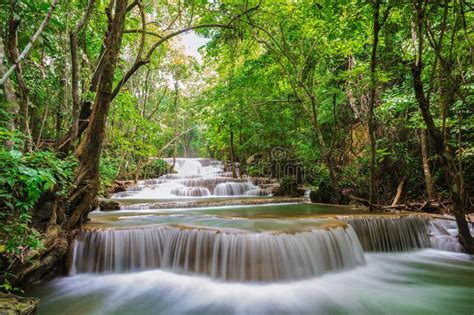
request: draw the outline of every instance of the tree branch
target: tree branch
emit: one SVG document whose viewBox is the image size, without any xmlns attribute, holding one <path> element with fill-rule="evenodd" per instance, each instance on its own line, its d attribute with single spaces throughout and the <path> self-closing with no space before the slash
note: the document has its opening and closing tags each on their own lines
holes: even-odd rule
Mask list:
<svg viewBox="0 0 474 315">
<path fill-rule="evenodd" d="M 33 45 L 48 23 L 57 4 L 58 0 L 53 0 L 47 14 L 44 19 L 40 26 L 31 38 L 29 42 L 20 55 L 17 60 L 15 60 L 13 65 L 10 68 L 4 75 L 0 80 L 0 85 L 3 85 L 8 78 L 26 56 Z"/>
<path fill-rule="evenodd" d="M 163 37 L 152 46 L 148 51 L 144 59 L 140 60 L 136 60 L 132 66 L 122 78 L 117 85 L 112 93 L 112 100 L 116 97 L 120 91 L 121 88 L 140 67 L 150 62 L 151 57 L 156 49 L 165 42 L 170 39 L 183 33 L 189 32 L 189 31 L 202 28 L 208 28 L 212 27 L 221 28 L 233 29 L 233 26 L 226 24 L 200 24 L 202 25 L 197 25 L 185 28 L 182 29 L 169 34 Z"/>
</svg>

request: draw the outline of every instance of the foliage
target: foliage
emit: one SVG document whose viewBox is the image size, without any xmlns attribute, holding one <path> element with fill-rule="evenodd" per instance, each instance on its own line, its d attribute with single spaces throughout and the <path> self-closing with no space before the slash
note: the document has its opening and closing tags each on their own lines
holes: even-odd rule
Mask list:
<svg viewBox="0 0 474 315">
<path fill-rule="evenodd" d="M 144 179 L 151 178 L 156 178 L 168 173 L 170 171 L 170 167 L 168 163 L 165 160 L 161 159 L 152 159 L 151 162 L 145 165 L 142 172 L 143 176 Z"/>
<path fill-rule="evenodd" d="M 99 169 L 100 174 L 101 182 L 99 193 L 103 195 L 106 194 L 107 189 L 112 186 L 114 181 L 117 179 L 119 171 L 118 164 L 121 162 L 107 155 L 103 155 L 100 160 Z"/>
<path fill-rule="evenodd" d="M 2 272 L 6 273 L 11 265 L 16 261 L 23 261 L 28 252 L 42 248 L 40 232 L 31 226 L 34 207 L 45 192 L 53 193 L 59 196 L 66 196 L 73 180 L 76 163 L 74 159 L 59 159 L 52 151 L 37 151 L 25 154 L 15 149 L 0 148 L 0 205 L 0 253 L 2 257 Z M 13 289 L 6 281 L 2 286 L 5 290 Z M 3 279 L 5 274 L 0 275 Z"/>
</svg>

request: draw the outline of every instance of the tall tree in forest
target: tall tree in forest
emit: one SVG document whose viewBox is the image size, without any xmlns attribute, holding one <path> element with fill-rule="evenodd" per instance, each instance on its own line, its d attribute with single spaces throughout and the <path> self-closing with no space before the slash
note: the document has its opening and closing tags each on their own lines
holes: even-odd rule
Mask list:
<svg viewBox="0 0 474 315">
<path fill-rule="evenodd" d="M 113 82 L 120 51 L 124 28 L 125 20 L 125 16 L 127 12 L 127 0 L 117 0 L 115 3 L 115 8 L 113 17 L 110 23 L 110 31 L 106 40 L 106 50 L 103 57 L 100 79 L 90 121 L 84 137 L 76 153 L 79 159 L 80 164 L 76 181 L 76 187 L 72 195 L 71 200 L 73 206 L 71 216 L 68 224 L 69 228 L 74 228 L 81 224 L 92 207 L 99 188 L 99 160 L 105 135 L 105 125 L 112 96 Z"/>
<path fill-rule="evenodd" d="M 429 3 L 427 0 L 414 0 L 413 4 L 414 10 L 413 36 L 415 41 L 416 53 L 412 68 L 413 80 L 413 85 L 417 102 L 429 135 L 432 140 L 434 149 L 439 157 L 445 181 L 448 187 L 453 204 L 453 210 L 459 230 L 459 239 L 464 248 L 467 253 L 474 254 L 474 239 L 470 233 L 469 227 L 465 217 L 467 208 L 467 202 L 464 189 L 462 173 L 457 164 L 453 154 L 453 150 L 441 131 L 437 127 L 430 111 L 431 104 L 425 93 L 422 73 L 424 68 L 423 57 L 425 53 L 425 32 L 429 32 L 426 27 L 429 23 L 426 12 L 427 12 Z M 451 62 L 441 55 L 444 43 L 444 36 L 447 26 L 448 12 L 450 5 L 448 0 L 443 1 L 443 16 L 439 36 L 436 40 L 435 52 L 436 56 L 435 60 L 441 59 L 441 64 Z M 456 26 L 452 26 L 454 34 L 456 31 Z M 448 70 L 446 75 L 452 75 Z M 450 65 L 446 64 L 441 67 L 447 67 Z M 454 85 L 450 89 L 457 89 Z"/>
<path fill-rule="evenodd" d="M 80 73 L 78 52 L 78 37 L 81 32 L 87 24 L 90 15 L 94 6 L 95 0 L 89 0 L 87 6 L 83 15 L 69 35 L 70 46 L 71 62 L 71 79 L 72 105 L 72 116 L 70 140 L 70 144 L 74 146 L 78 135 L 79 129 L 80 101 L 81 102 L 79 86 L 80 80 L 79 73 Z"/>
<path fill-rule="evenodd" d="M 379 43 L 379 35 L 382 27 L 388 17 L 390 11 L 390 7 L 387 7 L 382 17 L 381 14 L 381 0 L 374 0 L 371 2 L 373 10 L 373 36 L 371 56 L 370 67 L 370 98 L 368 110 L 368 119 L 367 117 L 370 145 L 370 165 L 369 167 L 370 171 L 369 194 L 369 207 L 372 211 L 377 201 L 377 187 L 376 144 L 376 120 L 374 116 L 374 109 L 376 104 L 377 90 L 377 76 L 376 72 L 377 68 L 377 51 Z"/>
</svg>

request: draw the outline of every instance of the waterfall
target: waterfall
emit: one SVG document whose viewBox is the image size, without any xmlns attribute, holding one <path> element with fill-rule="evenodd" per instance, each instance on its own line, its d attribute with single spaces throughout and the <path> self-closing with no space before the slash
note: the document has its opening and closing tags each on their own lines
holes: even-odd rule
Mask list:
<svg viewBox="0 0 474 315">
<path fill-rule="evenodd" d="M 171 194 L 178 196 L 183 196 L 185 197 L 190 196 L 194 197 L 209 196 L 210 194 L 209 190 L 207 188 L 203 187 L 187 187 L 183 188 L 178 188 L 171 190 Z"/>
<path fill-rule="evenodd" d="M 244 192 L 244 195 L 249 196 L 270 196 L 272 193 L 271 189 L 264 189 L 256 188 L 254 189 L 248 190 Z"/>
<path fill-rule="evenodd" d="M 204 178 L 188 178 L 181 180 L 180 179 L 180 183 L 187 187 L 204 187 L 210 190 L 210 191 L 214 191 L 215 187 L 219 184 L 221 183 L 225 183 L 230 181 L 234 182 L 238 181 L 242 182 L 246 182 L 245 180 L 241 180 L 236 178 L 220 177 L 206 177 Z"/>
<path fill-rule="evenodd" d="M 158 178 L 142 180 L 138 181 L 136 185 L 127 188 L 125 192 L 116 193 L 113 197 L 117 198 L 130 200 L 137 199 L 173 199 L 173 200 L 190 197 L 194 198 L 216 196 L 221 197 L 230 196 L 228 197 L 266 196 L 271 195 L 272 187 L 276 184 L 267 179 L 265 180 L 260 180 L 263 184 L 269 186 L 264 189 L 253 184 L 248 179 L 238 178 L 234 178 L 223 172 L 223 166 L 222 162 L 210 159 L 176 158 L 174 166 L 176 173 L 164 175 Z M 173 159 L 165 159 L 165 161 L 171 165 L 173 164 Z"/>
<path fill-rule="evenodd" d="M 458 229 L 456 221 L 453 218 L 452 220 L 446 219 L 431 219 L 429 225 L 431 246 L 435 249 L 446 251 L 457 252 L 463 252 L 463 249 L 457 237 L 458 233 Z M 474 235 L 474 224 L 468 223 L 472 235 Z"/>
<path fill-rule="evenodd" d="M 228 196 L 245 195 L 246 192 L 250 190 L 254 190 L 257 188 L 253 184 L 245 182 L 246 183 L 238 182 L 224 182 L 226 183 L 221 183 L 216 186 L 214 190 L 214 194 L 217 196 Z"/>
<path fill-rule="evenodd" d="M 407 251 L 412 249 L 416 249 L 430 247 L 430 243 L 428 227 L 429 219 L 421 216 L 415 216 L 414 215 L 397 217 L 387 216 L 377 216 L 345 217 L 339 218 L 352 226 L 356 233 L 365 252 L 366 251 L 388 252 L 395 251 Z"/>
<path fill-rule="evenodd" d="M 82 230 L 75 241 L 71 273 L 98 272 L 118 272 L 158 268 L 169 269 L 179 272 L 204 274 L 218 279 L 238 281 L 263 281 L 297 279 L 319 275 L 329 271 L 352 268 L 365 262 L 363 251 L 355 233 L 350 226 L 321 229 L 290 234 L 265 232 L 261 233 L 249 233 L 236 230 L 220 230 L 156 226 L 154 227 L 130 229 Z"/>
</svg>

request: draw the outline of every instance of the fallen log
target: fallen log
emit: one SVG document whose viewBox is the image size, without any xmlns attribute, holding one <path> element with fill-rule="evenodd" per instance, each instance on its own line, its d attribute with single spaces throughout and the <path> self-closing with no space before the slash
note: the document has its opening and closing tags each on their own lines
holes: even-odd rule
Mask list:
<svg viewBox="0 0 474 315">
<path fill-rule="evenodd" d="M 406 179 L 406 177 L 403 177 L 403 178 L 400 182 L 397 188 L 396 196 L 395 196 L 393 201 L 391 205 L 392 206 L 396 206 L 398 203 L 400 199 Z"/>
<path fill-rule="evenodd" d="M 402 204 L 390 205 L 371 204 L 369 200 L 367 199 L 351 195 L 346 195 L 349 199 L 355 202 L 363 205 L 367 207 L 371 206 L 377 210 L 386 211 L 394 211 L 392 210 L 404 211 L 425 212 L 440 213 L 447 212 L 448 208 L 444 204 L 440 202 L 433 202 L 429 201 L 419 202 L 414 202 Z"/>
<path fill-rule="evenodd" d="M 441 203 L 435 202 L 425 201 L 423 202 L 415 202 L 403 204 L 392 206 L 383 206 L 382 209 L 392 209 L 409 211 L 420 212 L 425 212 L 442 213 L 447 211 L 448 209 Z"/>
</svg>

